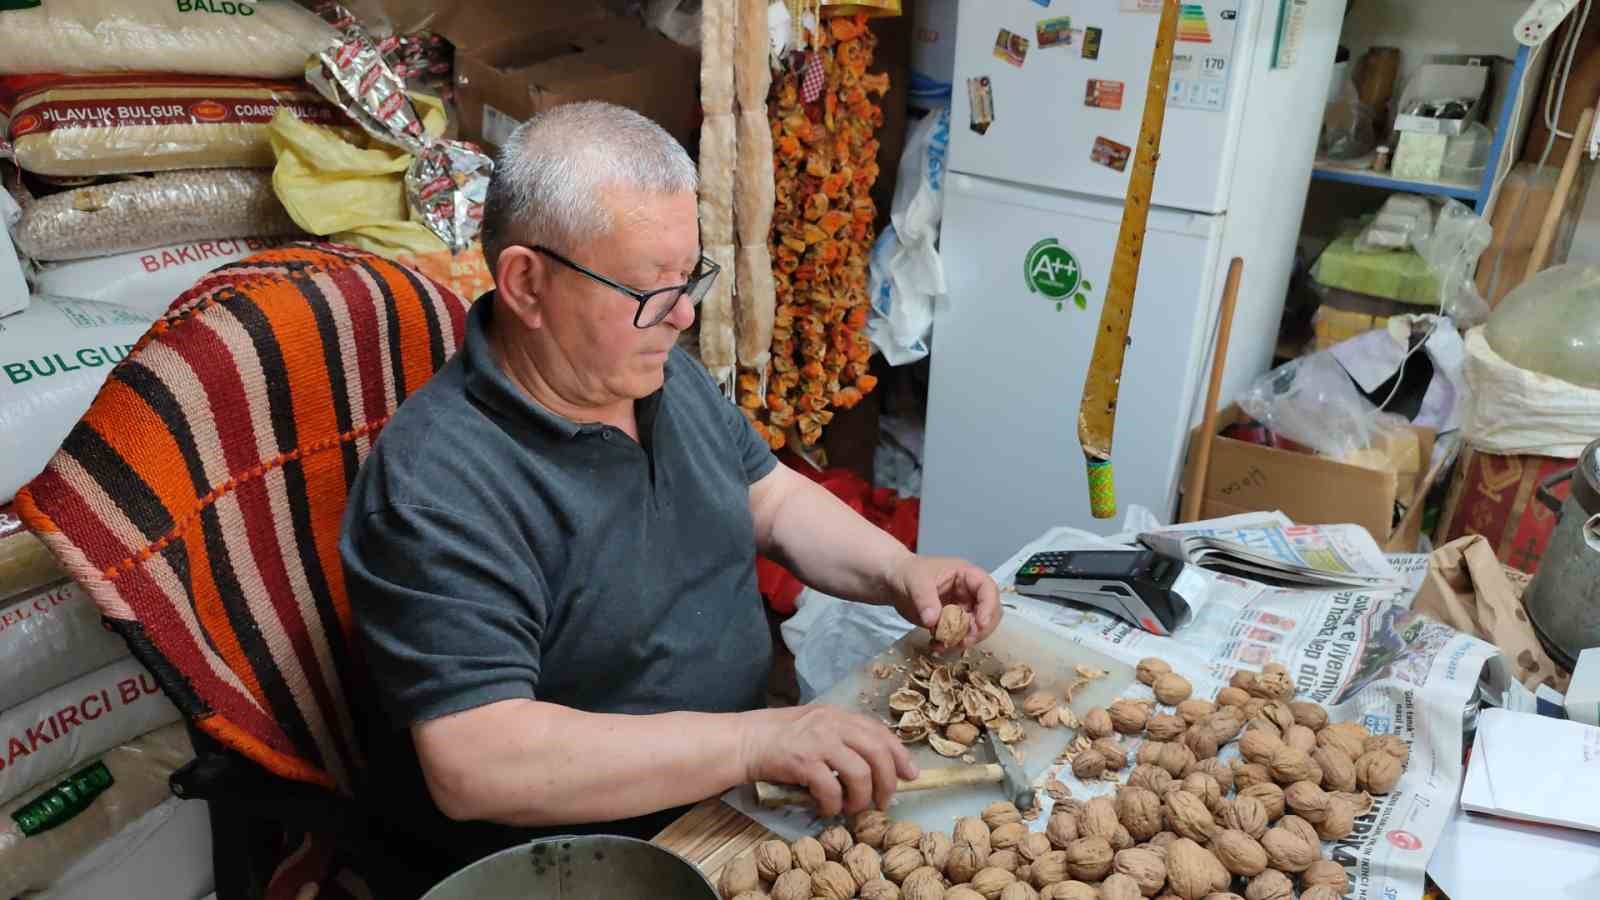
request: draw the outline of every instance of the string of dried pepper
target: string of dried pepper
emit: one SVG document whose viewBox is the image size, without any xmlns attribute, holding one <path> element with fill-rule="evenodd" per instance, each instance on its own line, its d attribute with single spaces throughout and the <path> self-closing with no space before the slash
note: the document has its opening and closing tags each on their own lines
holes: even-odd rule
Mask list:
<svg viewBox="0 0 1600 900">
<path fill-rule="evenodd" d="M 880 100 L 889 88 L 887 73 L 868 74 L 876 43 L 863 14 L 830 18 L 812 48 L 824 74 L 822 90 L 809 103 L 803 96 L 804 66 L 775 78 L 768 107 L 774 147 L 776 198 L 770 240 L 776 296 L 770 370 L 764 398 L 760 396 L 760 379 L 751 373 L 739 377 L 740 404 L 772 447 L 782 447 L 791 428 L 805 446 L 815 445 L 836 409 L 853 407 L 877 382 L 867 371 L 872 347 L 864 330 L 869 310 L 868 265 L 877 211 L 869 193 L 879 175 L 877 130 L 883 122 Z"/>
</svg>

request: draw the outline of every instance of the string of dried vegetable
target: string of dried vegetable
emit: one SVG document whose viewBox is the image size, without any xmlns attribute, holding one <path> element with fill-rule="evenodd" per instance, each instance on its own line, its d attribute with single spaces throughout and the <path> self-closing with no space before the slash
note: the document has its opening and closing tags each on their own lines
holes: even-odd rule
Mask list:
<svg viewBox="0 0 1600 900">
<path fill-rule="evenodd" d="M 868 74 L 876 44 L 864 15 L 832 17 L 816 34 L 811 57 L 797 70 L 785 71 L 775 79 L 767 107 L 774 149 L 776 195 L 770 238 L 776 305 L 772 328 L 771 367 L 764 386 L 757 372 L 738 375 L 737 401 L 772 448 L 783 447 L 789 430 L 797 431 L 804 446 L 815 446 L 835 409 L 852 407 L 877 385 L 867 369 L 872 347 L 865 332 L 869 303 L 866 278 L 877 210 L 869 194 L 879 174 L 875 133 L 884 120 L 879 102 L 890 86 L 886 73 Z M 821 90 L 813 95 L 805 89 L 808 75 L 814 87 L 820 74 Z"/>
</svg>

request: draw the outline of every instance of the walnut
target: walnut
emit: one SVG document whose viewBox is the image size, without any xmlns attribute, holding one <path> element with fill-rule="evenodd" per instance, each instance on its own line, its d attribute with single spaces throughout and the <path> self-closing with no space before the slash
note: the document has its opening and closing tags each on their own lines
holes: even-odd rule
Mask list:
<svg viewBox="0 0 1600 900">
<path fill-rule="evenodd" d="M 1091 748 L 1104 759 L 1107 769 L 1114 771 L 1120 770 L 1126 767 L 1128 762 L 1127 750 L 1113 738 L 1102 738 L 1094 741 Z"/>
<path fill-rule="evenodd" d="M 1284 667 L 1275 663 L 1268 663 L 1257 677 L 1253 687 L 1246 689 L 1253 695 L 1271 700 L 1286 701 L 1293 698 L 1295 691 L 1294 682 Z"/>
<path fill-rule="evenodd" d="M 956 821 L 952 836 L 952 843 L 968 842 L 982 849 L 986 855 L 992 849 L 990 839 L 991 831 L 981 818 L 975 817 L 962 817 Z"/>
<path fill-rule="evenodd" d="M 1150 709 L 1146 704 L 1124 699 L 1119 699 L 1111 704 L 1107 711 L 1115 731 L 1125 734 L 1137 735 L 1143 731 L 1150 717 Z"/>
<path fill-rule="evenodd" d="M 731 900 L 770 900 L 769 895 L 758 890 L 744 891 L 734 896 Z"/>
<path fill-rule="evenodd" d="M 1052 849 L 1052 844 L 1048 836 L 1043 833 L 1030 831 L 1019 843 L 1015 849 L 1021 860 L 1025 863 L 1030 863 Z"/>
<path fill-rule="evenodd" d="M 882 875 L 893 883 L 901 884 L 909 874 L 925 864 L 924 856 L 917 848 L 903 845 L 886 850 L 881 861 Z"/>
<path fill-rule="evenodd" d="M 1194 751 L 1184 744 L 1174 742 L 1164 744 L 1157 764 L 1175 778 L 1180 777 L 1187 767 L 1196 762 L 1198 758 Z"/>
<path fill-rule="evenodd" d="M 1215 810 L 1224 796 L 1221 787 L 1214 777 L 1206 773 L 1196 771 L 1185 777 L 1182 782 L 1181 789 L 1200 798 L 1208 810 Z"/>
<path fill-rule="evenodd" d="M 1234 789 L 1234 776 L 1232 768 L 1226 763 L 1214 758 L 1197 760 L 1196 764 L 1188 768 L 1184 774 L 1185 779 L 1196 772 L 1207 774 L 1215 780 L 1222 794 L 1226 795 Z"/>
<path fill-rule="evenodd" d="M 1253 719 L 1259 716 L 1264 708 L 1268 705 L 1269 701 L 1263 698 L 1253 696 L 1247 701 L 1242 709 L 1247 720 Z"/>
<path fill-rule="evenodd" d="M 1000 850 L 1014 848 L 1019 844 L 1023 836 L 1028 833 L 1027 825 L 1020 822 L 1001 825 L 991 831 L 991 849 Z"/>
<path fill-rule="evenodd" d="M 1180 790 L 1168 794 L 1164 802 L 1167 824 L 1170 829 L 1181 836 L 1200 843 L 1211 839 L 1218 829 L 1213 817 L 1202 800 L 1193 794 Z"/>
<path fill-rule="evenodd" d="M 965 884 L 953 886 L 946 890 L 943 896 L 943 900 L 984 900 L 982 895 Z"/>
<path fill-rule="evenodd" d="M 1278 825 L 1267 830 L 1260 842 L 1266 853 L 1270 867 L 1286 872 L 1295 873 L 1303 871 L 1320 856 L 1321 846 L 1314 834 L 1309 842 L 1304 835 L 1289 827 Z"/>
<path fill-rule="evenodd" d="M 1288 703 L 1295 722 L 1315 732 L 1320 730 L 1328 724 L 1328 714 L 1325 708 L 1316 703 L 1301 701 L 1294 701 Z"/>
<path fill-rule="evenodd" d="M 949 725 L 945 729 L 944 736 L 951 741 L 970 746 L 979 738 L 979 729 L 970 722 L 962 721 Z"/>
<path fill-rule="evenodd" d="M 1307 727 L 1299 724 L 1291 724 L 1284 730 L 1282 738 L 1285 744 L 1309 755 L 1316 749 L 1315 735 L 1314 731 Z"/>
<path fill-rule="evenodd" d="M 1164 852 L 1166 847 L 1178 839 L 1178 835 L 1170 831 L 1162 831 L 1153 836 L 1148 843 L 1152 848 L 1159 848 Z"/>
<path fill-rule="evenodd" d="M 987 867 L 976 872 L 970 883 L 971 888 L 988 900 L 997 900 L 1006 886 L 1016 880 L 1014 875 L 1010 872 L 997 867 Z"/>
<path fill-rule="evenodd" d="M 1014 849 L 994 850 L 986 861 L 988 867 L 1001 869 L 1013 874 L 1016 873 L 1021 864 L 1021 859 L 1018 852 Z"/>
<path fill-rule="evenodd" d="M 1258 841 L 1268 828 L 1269 818 L 1266 808 L 1258 798 L 1250 796 L 1236 796 L 1225 807 L 1220 821 L 1224 827 L 1241 831 Z"/>
<path fill-rule="evenodd" d="M 768 840 L 756 846 L 754 856 L 760 880 L 767 882 L 775 881 L 779 876 L 793 868 L 794 862 L 789 846 L 780 840 Z"/>
<path fill-rule="evenodd" d="M 1149 849 L 1131 848 L 1116 852 L 1113 863 L 1113 871 L 1130 877 L 1136 883 L 1143 896 L 1155 896 L 1166 882 L 1166 864 L 1164 855 Z"/>
<path fill-rule="evenodd" d="M 719 888 L 723 898 L 732 898 L 742 893 L 758 890 L 760 885 L 757 863 L 753 855 L 740 855 L 723 868 L 719 881 Z M 850 892 L 854 892 L 855 885 L 852 883 Z"/>
<path fill-rule="evenodd" d="M 866 883 L 859 888 L 857 896 L 862 900 L 900 900 L 901 894 L 899 888 L 890 882 L 880 878 Z"/>
<path fill-rule="evenodd" d="M 1138 882 L 1130 876 L 1114 872 L 1104 878 L 1100 886 L 1100 892 L 1102 900 L 1139 900 L 1143 896 L 1141 888 Z"/>
<path fill-rule="evenodd" d="M 931 867 L 923 867 L 913 871 L 901 884 L 902 900 L 941 900 L 946 886 L 941 872 Z"/>
<path fill-rule="evenodd" d="M 1078 821 L 1074 815 L 1057 810 L 1052 814 L 1047 822 L 1045 834 L 1051 846 L 1058 850 L 1063 849 L 1072 841 L 1080 836 Z"/>
<path fill-rule="evenodd" d="M 1185 900 L 1198 900 L 1213 892 L 1226 889 L 1231 881 L 1229 872 L 1212 854 L 1199 844 L 1189 839 L 1180 837 L 1167 847 L 1168 890 Z"/>
<path fill-rule="evenodd" d="M 1274 869 L 1269 869 L 1249 880 L 1245 893 L 1246 900 L 1294 900 L 1294 890 L 1293 881 L 1284 873 Z"/>
<path fill-rule="evenodd" d="M 1192 685 L 1188 680 L 1177 674 L 1169 672 L 1158 676 L 1152 686 L 1157 700 L 1164 705 L 1175 706 L 1189 698 L 1192 692 Z"/>
<path fill-rule="evenodd" d="M 1238 744 L 1241 755 L 1251 763 L 1269 764 L 1278 751 L 1286 747 L 1279 737 L 1264 730 L 1256 729 L 1246 731 L 1240 739 Z"/>
<path fill-rule="evenodd" d="M 1265 783 L 1251 786 L 1237 792 L 1235 800 L 1241 797 L 1253 798 L 1261 803 L 1270 821 L 1275 821 L 1284 814 L 1285 802 L 1283 791 L 1277 784 Z"/>
<path fill-rule="evenodd" d="M 1121 824 L 1127 828 L 1131 836 L 1141 841 L 1149 839 L 1164 828 L 1164 812 L 1161 800 L 1154 792 L 1146 788 L 1130 785 L 1118 791 L 1115 800 L 1117 816 Z"/>
<path fill-rule="evenodd" d="M 1067 870 L 1073 879 L 1085 881 L 1100 881 L 1111 871 L 1114 853 L 1109 841 L 1102 837 L 1089 836 L 1080 838 L 1070 843 L 1065 851 Z"/>
<path fill-rule="evenodd" d="M 1285 801 L 1288 809 L 1315 825 L 1321 822 L 1327 814 L 1330 801 L 1328 794 L 1318 785 L 1309 781 L 1300 781 L 1290 784 L 1285 790 Z"/>
<path fill-rule="evenodd" d="M 1379 752 L 1384 752 L 1394 757 L 1403 765 L 1408 762 L 1410 754 L 1410 748 L 1403 739 L 1396 735 L 1390 734 L 1369 736 L 1364 742 L 1364 753 Z"/>
<path fill-rule="evenodd" d="M 1033 718 L 1037 718 L 1056 709 L 1059 703 L 1058 699 L 1053 693 L 1041 690 L 1029 694 L 1024 700 L 1021 708 L 1024 715 Z"/>
<path fill-rule="evenodd" d="M 1244 763 L 1236 766 L 1233 770 L 1235 788 L 1241 791 L 1256 784 L 1273 784 L 1271 775 L 1266 765 L 1257 763 Z"/>
<path fill-rule="evenodd" d="M 1066 880 L 1050 885 L 1040 893 L 1041 900 L 1101 900 L 1100 891 L 1093 886 L 1077 880 Z"/>
<path fill-rule="evenodd" d="M 1340 750 L 1332 746 L 1323 746 L 1315 749 L 1310 756 L 1323 772 L 1323 784 L 1328 790 L 1347 791 L 1354 791 L 1357 784 L 1356 771 L 1353 761 Z"/>
<path fill-rule="evenodd" d="M 954 648 L 970 635 L 972 624 L 972 617 L 966 609 L 958 605 L 951 604 L 942 606 L 939 618 L 933 633 L 934 641 L 946 648 Z"/>
<path fill-rule="evenodd" d="M 808 873 L 814 873 L 826 860 L 826 852 L 818 840 L 809 836 L 805 836 L 791 844 L 791 852 L 796 866 Z"/>
<path fill-rule="evenodd" d="M 1248 701 L 1250 696 L 1246 690 L 1230 686 L 1222 689 L 1217 693 L 1216 702 L 1219 706 L 1241 707 Z"/>
<path fill-rule="evenodd" d="M 1199 722 L 1215 711 L 1216 706 L 1212 701 L 1198 698 L 1190 698 L 1176 704 L 1176 714 L 1191 725 Z"/>
<path fill-rule="evenodd" d="M 1232 829 L 1217 832 L 1210 849 L 1218 859 L 1233 875 L 1247 877 L 1259 874 L 1267 867 L 1267 855 L 1261 844 L 1243 831 Z"/>
<path fill-rule="evenodd" d="M 825 900 L 850 900 L 856 895 L 857 883 L 851 874 L 841 863 L 829 860 L 812 873 L 812 888 L 815 897 L 819 897 Z"/>
<path fill-rule="evenodd" d="M 1042 891 L 1051 885 L 1068 879 L 1067 856 L 1066 850 L 1052 850 L 1033 861 L 1030 865 L 1030 880 L 1033 885 Z"/>
<path fill-rule="evenodd" d="M 1331 796 L 1345 801 L 1351 804 L 1354 814 L 1359 817 L 1369 812 L 1372 808 L 1374 802 L 1372 796 L 1365 792 L 1330 791 Z"/>
<path fill-rule="evenodd" d="M 1082 730 L 1085 735 L 1092 739 L 1104 738 L 1112 735 L 1114 731 L 1114 724 L 1108 711 L 1104 708 L 1096 707 L 1087 712 L 1082 720 Z"/>
<path fill-rule="evenodd" d="M 1153 764 L 1139 764 L 1130 773 L 1127 784 L 1134 786 L 1143 787 L 1159 795 L 1163 794 L 1168 786 L 1172 783 L 1174 775 Z"/>
<path fill-rule="evenodd" d="M 1382 750 L 1365 753 L 1355 761 L 1355 767 L 1358 782 L 1363 789 L 1371 794 L 1382 795 L 1392 791 L 1400 779 L 1402 772 L 1401 762 L 1393 756 Z"/>
<path fill-rule="evenodd" d="M 1222 891 L 1220 892 L 1214 892 L 1205 896 L 1202 900 L 1245 900 L 1239 895 L 1232 892 Z"/>
<path fill-rule="evenodd" d="M 842 826 L 835 825 L 826 829 L 818 836 L 818 840 L 822 847 L 828 860 L 835 861 L 841 861 L 845 852 L 854 844 L 854 840 L 848 831 Z"/>
<path fill-rule="evenodd" d="M 1092 748 L 1087 748 L 1074 754 L 1071 761 L 1071 770 L 1076 777 L 1082 780 L 1087 781 L 1099 778 L 1106 769 L 1106 759 Z"/>
<path fill-rule="evenodd" d="M 1196 724 L 1187 730 L 1181 739 L 1181 743 L 1198 759 L 1215 758 L 1223 742 L 1219 739 L 1215 731 L 1203 724 Z"/>
<path fill-rule="evenodd" d="M 1334 889 L 1341 898 L 1348 889 L 1349 883 L 1348 874 L 1343 866 L 1329 859 L 1321 859 L 1311 864 L 1301 875 L 1301 885 L 1307 889 L 1320 885 Z"/>
<path fill-rule="evenodd" d="M 945 874 L 954 885 L 968 882 L 976 872 L 985 866 L 989 853 L 987 848 L 977 846 L 967 841 L 961 840 L 954 843 L 945 868 Z"/>
<path fill-rule="evenodd" d="M 880 854 L 869 846 L 858 844 L 849 849 L 844 855 L 842 862 L 855 880 L 857 887 L 882 876 L 882 863 Z"/>
<path fill-rule="evenodd" d="M 1317 885 L 1304 889 L 1300 895 L 1301 900 L 1343 900 L 1343 893 L 1325 885 Z"/>
<path fill-rule="evenodd" d="M 852 819 L 850 828 L 855 841 L 878 849 L 882 849 L 884 836 L 891 823 L 889 817 L 882 811 L 869 809 L 858 814 Z"/>
<path fill-rule="evenodd" d="M 1224 744 L 1233 740 L 1238 736 L 1243 727 L 1245 720 L 1241 710 L 1236 707 L 1223 707 L 1222 709 L 1206 717 L 1199 724 L 1211 730 L 1217 737 L 1219 743 Z"/>
<path fill-rule="evenodd" d="M 1322 778 L 1321 770 L 1306 752 L 1285 744 L 1272 758 L 1269 767 L 1273 777 L 1279 784 L 1290 784 L 1301 781 L 1309 781 L 1320 785 Z"/>
<path fill-rule="evenodd" d="M 1355 808 L 1351 802 L 1330 795 L 1322 820 L 1314 823 L 1319 839 L 1326 841 L 1339 840 L 1349 835 L 1354 830 Z"/>
<path fill-rule="evenodd" d="M 1146 725 L 1146 734 L 1151 740 L 1165 742 L 1176 740 L 1181 737 L 1189 724 L 1179 716 L 1168 714 L 1159 714 L 1151 717 Z"/>
<path fill-rule="evenodd" d="M 1138 681 L 1146 685 L 1153 685 L 1156 679 L 1161 675 L 1172 672 L 1170 664 L 1163 660 L 1155 657 L 1147 657 L 1139 661 L 1136 668 L 1136 677 Z"/>
<path fill-rule="evenodd" d="M 942 872 L 953 844 L 951 837 L 941 832 L 929 832 L 924 834 L 918 843 L 917 848 L 921 853 L 926 865 L 930 866 Z"/>
<path fill-rule="evenodd" d="M 1007 885 L 1000 894 L 999 900 L 1039 900 L 1038 892 L 1027 882 L 1019 880 Z"/>
<path fill-rule="evenodd" d="M 1365 753 L 1364 742 L 1370 735 L 1366 728 L 1357 723 L 1348 722 L 1330 723 L 1317 733 L 1317 742 L 1319 747 L 1332 746 L 1340 750 L 1352 760 L 1358 759 Z"/>
<path fill-rule="evenodd" d="M 773 900 L 809 900 L 813 897 L 812 888 L 812 878 L 806 871 L 796 868 L 784 873 L 777 878 L 772 887 L 771 896 Z"/>
<path fill-rule="evenodd" d="M 1021 813 L 1013 803 L 1006 801 L 996 801 L 985 807 L 980 816 L 986 825 L 992 829 L 1005 825 L 1017 823 L 1022 821 Z"/>
<path fill-rule="evenodd" d="M 1127 828 L 1119 822 L 1110 838 L 1108 839 L 1114 851 L 1118 851 L 1131 848 L 1135 845 L 1135 841 Z"/>
<path fill-rule="evenodd" d="M 891 823 L 882 840 L 882 847 L 886 850 L 893 847 L 915 845 L 922 838 L 922 829 L 915 822 L 905 821 Z"/>
<path fill-rule="evenodd" d="M 1235 688 L 1247 691 L 1254 686 L 1257 678 L 1256 673 L 1246 670 L 1242 670 L 1235 673 L 1230 679 L 1229 685 Z"/>
</svg>

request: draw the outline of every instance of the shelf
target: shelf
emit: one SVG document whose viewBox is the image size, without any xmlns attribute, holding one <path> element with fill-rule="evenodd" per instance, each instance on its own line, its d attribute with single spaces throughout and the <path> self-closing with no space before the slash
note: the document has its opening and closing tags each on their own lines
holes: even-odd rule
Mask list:
<svg viewBox="0 0 1600 900">
<path fill-rule="evenodd" d="M 1355 184 L 1369 187 L 1422 194 L 1447 196 L 1473 203 L 1478 199 L 1480 186 L 1475 183 L 1401 179 L 1365 170 L 1348 169 L 1320 163 L 1314 167 L 1312 177 L 1316 179 Z"/>
</svg>

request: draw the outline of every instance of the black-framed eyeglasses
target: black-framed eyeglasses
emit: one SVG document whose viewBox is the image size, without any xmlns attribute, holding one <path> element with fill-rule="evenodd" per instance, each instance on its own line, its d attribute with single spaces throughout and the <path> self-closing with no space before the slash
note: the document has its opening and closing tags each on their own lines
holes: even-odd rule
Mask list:
<svg viewBox="0 0 1600 900">
<path fill-rule="evenodd" d="M 633 299 L 638 305 L 633 321 L 635 328 L 649 328 L 659 323 L 668 316 L 681 298 L 687 298 L 692 306 L 697 306 L 704 299 L 721 270 L 720 265 L 705 256 L 701 256 L 688 280 L 683 284 L 646 291 L 637 290 L 598 273 L 544 246 L 543 245 L 519 245 L 544 255 L 592 280 L 611 288 Z"/>
</svg>

